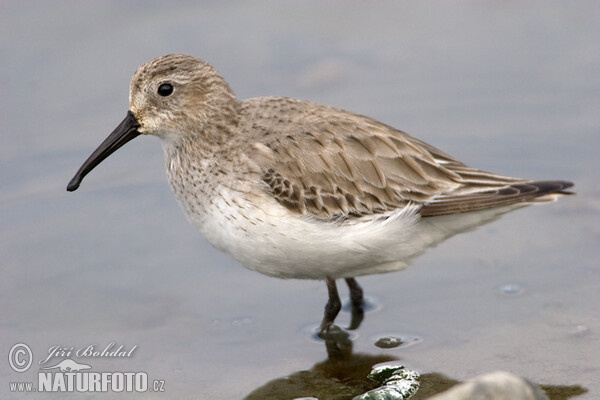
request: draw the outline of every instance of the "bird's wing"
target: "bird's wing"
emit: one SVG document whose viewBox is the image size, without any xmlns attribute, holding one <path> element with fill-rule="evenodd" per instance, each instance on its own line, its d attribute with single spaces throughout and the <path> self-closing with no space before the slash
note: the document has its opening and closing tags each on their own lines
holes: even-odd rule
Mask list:
<svg viewBox="0 0 600 400">
<path fill-rule="evenodd" d="M 521 183 L 512 183 L 501 188 L 491 189 L 465 194 L 454 194 L 438 197 L 434 201 L 423 206 L 419 211 L 420 215 L 424 217 L 434 216 L 481 210 L 497 207 L 509 206 L 518 203 L 525 204 L 537 202 L 553 201 L 557 195 L 567 195 L 573 193 L 564 191 L 573 186 L 573 182 L 563 181 L 529 181 Z"/>
<path fill-rule="evenodd" d="M 493 174 L 468 167 L 433 147 L 391 127 L 366 117 L 311 103 L 279 98 L 262 98 L 260 106 L 251 107 L 247 112 L 252 113 L 251 147 L 247 153 L 259 167 L 270 194 L 292 212 L 327 220 L 342 217 L 359 216 L 382 213 L 405 207 L 410 204 L 420 207 L 420 213 L 425 216 L 462 212 L 511 204 L 518 201 L 523 192 L 531 199 L 535 193 L 521 186 L 516 192 L 503 188 L 527 181 Z"/>
</svg>

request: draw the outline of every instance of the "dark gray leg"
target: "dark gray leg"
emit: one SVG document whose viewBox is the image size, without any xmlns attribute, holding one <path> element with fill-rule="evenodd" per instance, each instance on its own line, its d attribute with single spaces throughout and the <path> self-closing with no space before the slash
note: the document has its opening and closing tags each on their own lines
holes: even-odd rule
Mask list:
<svg viewBox="0 0 600 400">
<path fill-rule="evenodd" d="M 363 300 L 363 290 L 354 278 L 346 278 L 345 280 L 349 288 L 350 292 L 350 297 L 352 306 L 351 313 L 351 318 L 350 325 L 348 328 L 349 330 L 353 330 L 357 329 L 360 325 L 364 317 Z"/>
<path fill-rule="evenodd" d="M 341 308 L 341 301 L 338 292 L 335 279 L 328 277 L 326 279 L 327 290 L 328 288 L 329 299 L 325 307 L 324 316 L 320 328 L 320 334 L 322 335 L 327 332 L 332 325 Z"/>
<path fill-rule="evenodd" d="M 357 282 L 355 278 L 346 278 L 345 280 L 349 288 L 350 292 L 350 297 L 353 305 L 356 306 L 361 305 L 363 301 L 363 291 L 359 284 Z"/>
</svg>

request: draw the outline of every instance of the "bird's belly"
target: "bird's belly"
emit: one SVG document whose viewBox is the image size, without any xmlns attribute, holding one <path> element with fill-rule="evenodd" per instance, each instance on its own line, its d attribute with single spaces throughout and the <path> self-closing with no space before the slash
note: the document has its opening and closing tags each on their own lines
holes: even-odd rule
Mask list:
<svg viewBox="0 0 600 400">
<path fill-rule="evenodd" d="M 203 234 L 212 245 L 230 255 L 248 269 L 279 278 L 311 279 L 340 278 L 395 271 L 406 267 L 408 262 L 429 248 L 456 234 L 471 230 L 496 219 L 501 215 L 522 205 L 434 217 L 422 218 L 417 214 L 418 208 L 410 206 L 379 216 L 357 218 L 343 222 L 329 222 L 310 217 L 293 214 L 275 200 L 265 195 L 260 196 L 220 187 L 217 195 L 205 197 L 201 203 L 194 197 L 188 196 L 178 199 L 188 218 Z"/>
<path fill-rule="evenodd" d="M 218 196 L 205 203 L 199 212 L 200 207 L 190 207 L 182 203 L 187 216 L 213 246 L 229 254 L 247 268 L 268 275 L 281 278 L 312 279 L 322 279 L 327 276 L 341 278 L 400 269 L 406 265 L 405 261 L 415 252 L 413 248 L 403 248 L 418 218 L 412 210 L 402 210 L 385 219 L 366 219 L 359 223 L 324 222 L 313 218 L 293 214 L 274 200 L 267 198 L 255 198 L 251 201 L 238 193 L 221 189 Z"/>
</svg>

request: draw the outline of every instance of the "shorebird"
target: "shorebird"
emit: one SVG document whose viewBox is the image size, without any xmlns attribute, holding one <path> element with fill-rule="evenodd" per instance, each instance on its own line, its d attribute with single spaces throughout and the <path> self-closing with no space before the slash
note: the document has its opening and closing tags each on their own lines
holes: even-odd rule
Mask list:
<svg viewBox="0 0 600 400">
<path fill-rule="evenodd" d="M 329 331 L 341 307 L 335 279 L 346 279 L 353 305 L 359 306 L 363 300 L 363 291 L 355 280 L 356 276 L 400 270 L 426 249 L 457 233 L 466 231 L 493 220 L 503 213 L 528 204 L 553 200 L 574 184 L 567 181 L 537 181 L 503 176 L 469 167 L 443 152 L 401 131 L 370 118 L 329 106 L 283 97 L 260 97 L 240 101 L 222 76 L 209 63 L 188 55 L 166 55 L 150 61 L 138 68 L 131 81 L 129 98 L 130 106 L 125 118 L 84 163 L 67 186 L 68 191 L 76 191 L 85 175 L 121 146 L 141 134 L 160 137 L 164 150 L 168 180 L 186 216 L 216 248 L 228 253 L 245 267 L 273 277 L 326 280 L 329 297 L 320 327 L 321 333 Z"/>
</svg>

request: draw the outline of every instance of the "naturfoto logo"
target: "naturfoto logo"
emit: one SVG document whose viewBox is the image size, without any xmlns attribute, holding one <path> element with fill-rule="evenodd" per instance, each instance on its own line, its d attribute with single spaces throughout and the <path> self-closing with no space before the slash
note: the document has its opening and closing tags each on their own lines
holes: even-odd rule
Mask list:
<svg viewBox="0 0 600 400">
<path fill-rule="evenodd" d="M 34 381 L 24 382 L 9 382 L 10 392 L 143 392 L 164 392 L 164 380 L 157 380 L 149 381 L 147 373 L 142 371 L 132 372 L 110 371 L 96 371 L 88 362 L 101 358 L 106 359 L 129 358 L 133 356 L 137 346 L 127 347 L 123 345 L 117 346 L 114 341 L 105 346 L 95 344 L 79 347 L 51 346 L 44 358 L 38 361 L 39 369 L 37 376 L 37 385 Z M 8 358 L 9 364 L 14 371 L 20 373 L 27 371 L 31 367 L 34 356 L 30 346 L 23 343 L 17 343 L 10 349 Z M 76 361 L 72 358 L 83 358 L 85 362 Z"/>
</svg>

